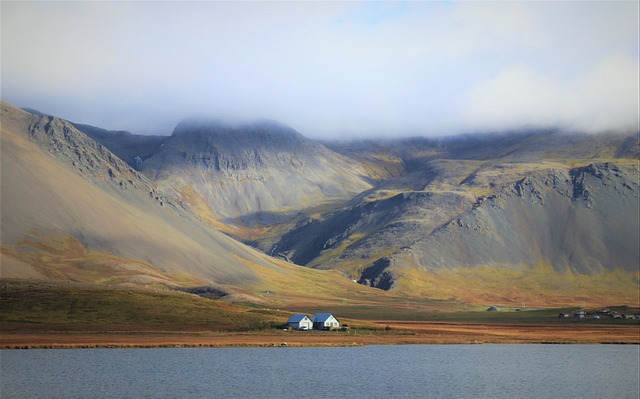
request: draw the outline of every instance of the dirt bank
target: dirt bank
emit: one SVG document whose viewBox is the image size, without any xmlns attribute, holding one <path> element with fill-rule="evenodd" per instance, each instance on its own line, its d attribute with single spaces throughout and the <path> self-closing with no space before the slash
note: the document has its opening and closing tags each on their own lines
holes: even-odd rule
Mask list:
<svg viewBox="0 0 640 399">
<path fill-rule="evenodd" d="M 525 324 L 423 322 L 381 322 L 382 330 L 341 332 L 304 332 L 275 330 L 259 332 L 223 332 L 207 330 L 205 326 L 188 326 L 175 329 L 161 326 L 113 326 L 106 328 L 91 327 L 90 331 L 82 330 L 81 326 L 68 326 L 63 330 L 56 330 L 50 326 L 34 326 L 21 330 L 17 325 L 4 325 L 0 337 L 0 348 L 73 348 L 96 347 L 263 347 L 280 346 L 296 347 L 309 346 L 346 346 L 400 344 L 458 344 L 481 343 L 534 343 L 591 344 L 607 343 L 624 344 L 640 344 L 640 327 L 636 325 Z"/>
</svg>

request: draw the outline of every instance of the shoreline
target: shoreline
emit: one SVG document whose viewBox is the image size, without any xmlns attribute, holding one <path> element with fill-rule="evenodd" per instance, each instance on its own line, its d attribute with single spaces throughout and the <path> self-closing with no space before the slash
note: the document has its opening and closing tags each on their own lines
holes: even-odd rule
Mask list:
<svg viewBox="0 0 640 399">
<path fill-rule="evenodd" d="M 209 348 L 213 349 L 232 348 L 324 348 L 357 347 L 389 345 L 640 345 L 638 342 L 591 342 L 587 343 L 581 342 L 547 342 L 543 341 L 537 342 L 533 341 L 527 342 L 482 342 L 474 341 L 472 342 L 418 342 L 408 343 L 404 342 L 370 343 L 332 344 L 312 343 L 306 344 L 294 343 L 252 344 L 248 343 L 234 344 L 220 344 L 216 343 L 206 344 L 191 344 L 187 343 L 183 344 L 54 344 L 0 345 L 0 351 L 7 350 L 11 350 L 76 349 L 160 349 L 183 348 Z"/>
<path fill-rule="evenodd" d="M 55 325 L 46 325 L 37 330 L 31 325 L 7 330 L 0 324 L 0 349 L 52 349 L 111 348 L 201 348 L 258 347 L 351 347 L 371 345 L 441 344 L 613 344 L 640 345 L 640 325 L 553 324 L 493 323 L 428 323 L 384 322 L 385 329 L 345 332 L 306 332 L 277 330 L 242 332 L 222 332 L 206 329 L 201 326 L 184 326 L 172 329 L 173 326 L 119 326 L 76 326 L 56 330 Z"/>
</svg>

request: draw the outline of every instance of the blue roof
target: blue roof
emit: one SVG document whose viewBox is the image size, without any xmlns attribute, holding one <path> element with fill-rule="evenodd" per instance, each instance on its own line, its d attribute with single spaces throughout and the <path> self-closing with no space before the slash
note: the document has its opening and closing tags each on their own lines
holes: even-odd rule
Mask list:
<svg viewBox="0 0 640 399">
<path fill-rule="evenodd" d="M 313 321 L 316 322 L 324 322 L 332 316 L 332 313 L 318 313 L 313 316 Z"/>
<path fill-rule="evenodd" d="M 290 323 L 294 323 L 302 321 L 308 315 L 304 314 L 293 314 L 288 321 Z"/>
</svg>

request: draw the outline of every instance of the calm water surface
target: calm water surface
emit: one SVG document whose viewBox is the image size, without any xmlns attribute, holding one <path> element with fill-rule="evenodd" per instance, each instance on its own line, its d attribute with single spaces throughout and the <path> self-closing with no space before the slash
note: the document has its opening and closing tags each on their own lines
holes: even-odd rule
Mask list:
<svg viewBox="0 0 640 399">
<path fill-rule="evenodd" d="M 0 395 L 2 399 L 19 398 L 332 398 L 639 398 L 639 346 L 581 345 L 407 345 L 403 346 L 372 346 L 348 348 L 200 348 L 144 349 L 12 350 L 0 351 Z"/>
</svg>

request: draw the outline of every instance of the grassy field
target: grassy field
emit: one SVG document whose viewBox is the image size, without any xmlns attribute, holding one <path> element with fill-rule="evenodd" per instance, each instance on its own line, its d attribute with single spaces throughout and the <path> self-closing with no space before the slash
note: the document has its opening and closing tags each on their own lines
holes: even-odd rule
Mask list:
<svg viewBox="0 0 640 399">
<path fill-rule="evenodd" d="M 369 325 L 371 321 L 458 322 L 487 323 L 555 323 L 638 324 L 639 320 L 621 320 L 604 316 L 598 320 L 588 317 L 582 320 L 574 319 L 558 319 L 558 313 L 573 313 L 577 308 L 524 308 L 509 307 L 496 311 L 488 311 L 486 306 L 455 302 L 382 296 L 377 302 L 368 297 L 357 300 L 332 301 L 323 304 L 316 301 L 282 303 L 283 307 L 273 308 L 233 304 L 222 300 L 213 300 L 186 293 L 164 289 L 132 289 L 80 283 L 43 283 L 14 280 L 3 280 L 0 284 L 0 323 L 25 324 L 124 325 L 128 324 L 149 325 L 209 325 L 216 329 L 242 331 L 272 328 L 284 323 L 291 313 L 302 312 L 309 314 L 324 312 L 332 312 L 345 323 L 357 323 Z M 638 314 L 640 309 L 622 306 L 608 307 L 617 313 Z M 592 308 L 593 313 L 600 308 Z"/>
<path fill-rule="evenodd" d="M 394 344 L 528 343 L 640 343 L 640 321 L 605 318 L 598 320 L 558 319 L 558 312 L 571 312 L 577 309 L 543 309 L 521 310 L 505 308 L 497 312 L 487 312 L 486 307 L 443 301 L 421 300 L 405 301 L 400 298 L 384 297 L 378 302 L 333 302 L 325 306 L 317 302 L 288 304 L 291 308 L 270 309 L 232 304 L 225 301 L 208 299 L 185 293 L 158 289 L 132 289 L 75 283 L 43 283 L 3 280 L 0 284 L 0 348 L 151 347 L 198 346 L 218 347 L 241 346 L 340 346 Z M 284 331 L 282 327 L 292 312 L 316 313 L 332 311 L 343 324 L 351 327 L 349 331 L 325 332 Z M 610 307 L 621 313 L 638 313 L 638 308 Z"/>
<path fill-rule="evenodd" d="M 2 281 L 0 292 L 0 322 L 16 324 L 45 324 L 50 325 L 63 324 L 86 325 L 145 325 L 154 324 L 207 325 L 215 329 L 240 330 L 250 330 L 271 327 L 281 323 L 287 315 L 241 307 L 221 301 L 215 301 L 190 294 L 166 290 L 129 289 L 83 284 L 34 283 L 13 281 Z"/>
<path fill-rule="evenodd" d="M 420 322 L 452 322 L 475 323 L 515 323 L 588 324 L 640 325 L 640 320 L 615 319 L 608 316 L 603 316 L 599 319 L 592 319 L 599 308 L 587 309 L 589 313 L 584 319 L 573 319 L 573 312 L 577 311 L 578 307 L 568 308 L 503 308 L 499 311 L 487 311 L 487 307 L 483 306 L 441 302 L 442 307 L 438 308 L 436 300 L 428 307 L 420 308 L 411 303 L 403 304 L 396 303 L 386 307 L 375 305 L 333 305 L 330 311 L 346 320 L 367 321 L 387 321 L 391 323 L 395 321 Z M 638 314 L 640 309 L 623 306 L 615 306 L 608 308 L 621 314 Z M 326 307 L 312 306 L 307 309 L 310 314 L 327 311 Z M 559 313 L 570 314 L 570 318 L 558 318 Z"/>
</svg>

